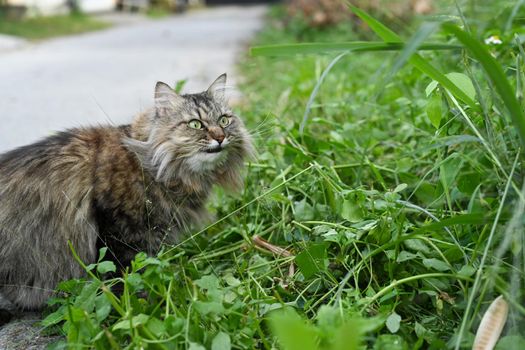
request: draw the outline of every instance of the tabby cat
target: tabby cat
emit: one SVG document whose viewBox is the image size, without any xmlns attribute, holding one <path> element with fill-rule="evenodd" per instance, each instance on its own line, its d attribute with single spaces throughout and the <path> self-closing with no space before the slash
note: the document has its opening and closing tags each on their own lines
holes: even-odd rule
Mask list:
<svg viewBox="0 0 525 350">
<path fill-rule="evenodd" d="M 20 309 L 37 309 L 42 307 L 60 280 L 82 277 L 83 271 L 73 257 L 68 244 L 69 240 L 81 259 L 87 263 L 95 263 L 99 247 L 106 246 L 120 268 L 127 266 L 138 251 L 154 254 L 163 243 L 173 243 L 182 232 L 206 219 L 205 203 L 214 184 L 236 190 L 243 184 L 240 172 L 245 158 L 253 152 L 250 136 L 242 122 L 227 106 L 224 95 L 226 74 L 222 74 L 202 93 L 180 95 L 164 83 L 158 82 L 155 89 L 155 107 L 137 116 L 131 125 L 79 128 L 61 132 L 35 143 L 15 149 L 0 156 L 0 296 Z"/>
</svg>

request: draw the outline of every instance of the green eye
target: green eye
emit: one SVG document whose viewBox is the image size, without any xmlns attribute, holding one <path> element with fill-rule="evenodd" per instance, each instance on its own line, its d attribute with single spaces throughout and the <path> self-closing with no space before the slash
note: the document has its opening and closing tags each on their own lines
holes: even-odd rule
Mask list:
<svg viewBox="0 0 525 350">
<path fill-rule="evenodd" d="M 219 125 L 224 128 L 225 127 L 229 125 L 230 123 L 230 118 L 226 117 L 228 116 L 223 116 L 221 117 L 220 117 L 219 121 Z"/>
<path fill-rule="evenodd" d="M 198 120 L 195 119 L 188 122 L 188 126 L 193 129 L 202 129 L 202 123 Z"/>
</svg>

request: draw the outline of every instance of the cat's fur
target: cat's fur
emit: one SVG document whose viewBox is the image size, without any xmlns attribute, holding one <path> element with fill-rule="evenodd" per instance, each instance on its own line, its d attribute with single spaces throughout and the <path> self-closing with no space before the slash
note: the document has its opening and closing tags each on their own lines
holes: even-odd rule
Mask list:
<svg viewBox="0 0 525 350">
<path fill-rule="evenodd" d="M 70 129 L 38 142 L 0 155 L 0 293 L 19 308 L 34 309 L 43 306 L 59 281 L 84 275 L 83 270 L 74 259 L 68 245 L 69 240 L 84 263 L 96 262 L 98 248 L 105 245 L 122 269 L 139 250 L 154 254 L 163 242 L 173 242 L 182 231 L 203 221 L 207 215 L 204 206 L 212 186 L 216 184 L 237 189 L 242 183 L 240 172 L 244 158 L 252 152 L 251 139 L 241 120 L 231 112 L 224 100 L 226 74 L 222 74 L 205 93 L 178 95 L 168 85 L 158 82 L 155 91 L 155 108 L 137 116 L 131 125 Z M 201 130 L 191 129 L 188 122 L 195 119 L 200 120 L 205 127 Z M 227 116 L 231 123 L 223 128 L 218 123 L 220 116 Z"/>
</svg>

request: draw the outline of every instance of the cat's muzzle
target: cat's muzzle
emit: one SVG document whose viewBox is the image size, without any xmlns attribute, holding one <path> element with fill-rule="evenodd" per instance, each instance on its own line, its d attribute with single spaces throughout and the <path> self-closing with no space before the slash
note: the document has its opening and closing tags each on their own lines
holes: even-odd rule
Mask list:
<svg viewBox="0 0 525 350">
<path fill-rule="evenodd" d="M 209 153 L 217 153 L 222 151 L 227 143 L 227 140 L 224 138 L 220 140 L 221 141 L 215 139 L 211 140 L 211 141 L 205 149 L 206 152 Z"/>
<path fill-rule="evenodd" d="M 217 146 L 212 148 L 208 148 L 204 151 L 206 152 L 209 153 L 217 153 L 222 151 L 223 149 L 223 147 L 219 145 L 220 146 Z"/>
</svg>

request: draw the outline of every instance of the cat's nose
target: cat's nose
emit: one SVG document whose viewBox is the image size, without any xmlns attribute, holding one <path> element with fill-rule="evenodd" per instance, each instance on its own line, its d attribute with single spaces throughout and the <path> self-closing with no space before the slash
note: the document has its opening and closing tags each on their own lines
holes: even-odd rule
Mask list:
<svg viewBox="0 0 525 350">
<path fill-rule="evenodd" d="M 211 138 L 215 140 L 220 144 L 222 143 L 225 138 L 225 135 L 221 128 L 212 127 L 210 128 L 209 129 L 209 136 L 211 136 Z"/>
</svg>

